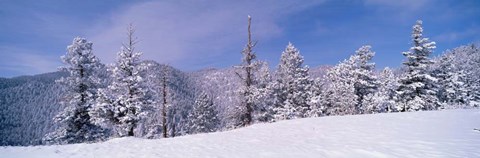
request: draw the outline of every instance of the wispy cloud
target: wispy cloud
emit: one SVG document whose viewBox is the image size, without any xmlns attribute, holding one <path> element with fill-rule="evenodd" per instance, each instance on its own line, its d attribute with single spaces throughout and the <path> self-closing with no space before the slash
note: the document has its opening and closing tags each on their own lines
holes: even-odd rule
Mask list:
<svg viewBox="0 0 480 158">
<path fill-rule="evenodd" d="M 449 32 L 441 34 L 437 36 L 434 36 L 433 38 L 440 42 L 445 42 L 445 43 L 449 42 L 453 42 L 466 39 L 467 38 L 480 36 L 480 29 L 477 28 L 479 27 L 473 27 L 462 31 L 454 32 Z"/>
<path fill-rule="evenodd" d="M 278 19 L 291 13 L 297 11 L 302 10 L 316 4 L 321 3 L 318 1 L 303 1 L 300 3 L 296 1 L 248 1 L 247 3 L 218 1 L 200 1 L 193 0 L 189 1 L 164 1 L 146 2 L 134 5 L 118 12 L 120 14 L 113 14 L 109 20 L 101 24 L 92 31 L 89 36 L 91 40 L 95 43 L 95 51 L 104 62 L 111 62 L 115 59 L 115 55 L 125 38 L 125 29 L 128 23 L 133 22 L 137 29 L 137 35 L 141 41 L 138 45 L 138 49 L 144 52 L 144 59 L 152 59 L 160 62 L 169 63 L 173 63 L 173 65 L 182 69 L 187 69 L 216 57 L 228 54 L 241 56 L 239 54 L 246 39 L 246 35 L 247 15 L 252 15 L 253 19 L 253 26 L 254 38 L 258 40 L 268 40 L 283 35 L 283 28 L 276 23 Z"/>
<path fill-rule="evenodd" d="M 395 8 L 400 10 L 404 10 L 409 11 L 423 9 L 421 8 L 428 4 L 431 0 L 388 0 L 364 0 L 365 4 L 370 5 L 374 5 L 390 7 Z"/>
</svg>

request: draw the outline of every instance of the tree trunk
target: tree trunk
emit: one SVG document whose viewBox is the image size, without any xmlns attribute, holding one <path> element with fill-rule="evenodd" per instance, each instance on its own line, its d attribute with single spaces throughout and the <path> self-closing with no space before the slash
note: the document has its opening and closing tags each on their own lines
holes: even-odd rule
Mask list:
<svg viewBox="0 0 480 158">
<path fill-rule="evenodd" d="M 163 69 L 164 73 L 162 81 L 162 85 L 163 99 L 162 119 L 163 137 L 163 138 L 167 138 L 167 120 L 166 116 L 167 110 L 167 92 L 166 77 L 167 73 L 166 72 L 166 68 Z"/>
<path fill-rule="evenodd" d="M 133 127 L 130 127 L 128 131 L 127 137 L 128 136 L 134 136 Z"/>
<path fill-rule="evenodd" d="M 252 104 L 249 100 L 248 98 L 249 98 L 251 94 L 252 74 L 252 61 L 255 57 L 252 51 L 253 47 L 253 44 L 251 40 L 251 18 L 252 17 L 248 16 L 248 36 L 247 51 L 246 55 L 247 55 L 246 61 L 247 67 L 245 67 L 246 73 L 246 82 L 245 80 L 246 86 L 246 92 L 244 93 L 246 109 L 247 110 L 245 115 L 246 115 L 245 125 L 247 125 L 251 124 L 252 120 L 252 115 L 251 117 L 252 109 Z"/>
</svg>

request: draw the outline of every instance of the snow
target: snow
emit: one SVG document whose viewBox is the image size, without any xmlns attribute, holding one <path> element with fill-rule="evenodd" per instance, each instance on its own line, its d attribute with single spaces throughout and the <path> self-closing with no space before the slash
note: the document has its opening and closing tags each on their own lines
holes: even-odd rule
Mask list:
<svg viewBox="0 0 480 158">
<path fill-rule="evenodd" d="M 368 115 L 338 116 L 299 119 L 267 124 L 256 124 L 248 127 L 230 131 L 204 134 L 191 135 L 167 139 L 159 139 L 151 140 L 129 137 L 112 139 L 106 142 L 91 144 L 78 144 L 55 146 L 6 147 L 0 147 L 0 157 L 7 158 L 30 157 L 28 158 L 45 157 L 52 158 L 59 157 L 63 158 L 110 157 L 122 158 L 163 157 L 226 157 L 230 158 L 241 157 L 372 157 L 480 157 L 480 132 L 473 128 L 480 128 L 480 109 L 457 110 L 431 111 L 400 113 L 389 113 Z"/>
</svg>

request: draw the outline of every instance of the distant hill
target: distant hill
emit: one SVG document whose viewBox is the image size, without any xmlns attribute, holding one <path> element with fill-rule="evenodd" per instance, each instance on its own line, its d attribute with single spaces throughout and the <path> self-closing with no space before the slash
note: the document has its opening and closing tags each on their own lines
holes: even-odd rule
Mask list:
<svg viewBox="0 0 480 158">
<path fill-rule="evenodd" d="M 31 76 L 25 76 L 6 79 L 4 78 L 0 79 L 0 145 L 24 145 L 37 144 L 41 143 L 40 139 L 48 132 L 49 132 L 56 128 L 52 120 L 53 118 L 63 107 L 59 104 L 63 91 L 62 87 L 56 84 L 55 85 L 55 80 L 67 74 L 59 72 L 52 73 L 49 73 Z"/>
</svg>

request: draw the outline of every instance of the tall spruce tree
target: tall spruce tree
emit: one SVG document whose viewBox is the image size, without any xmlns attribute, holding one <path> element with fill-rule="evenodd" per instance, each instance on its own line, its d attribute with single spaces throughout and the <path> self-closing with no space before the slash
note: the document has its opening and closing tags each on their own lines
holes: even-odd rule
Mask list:
<svg viewBox="0 0 480 158">
<path fill-rule="evenodd" d="M 402 112 L 405 111 L 430 110 L 437 109 L 438 107 L 437 90 L 435 85 L 438 80 L 430 74 L 429 69 L 433 62 L 429 57 L 436 47 L 434 42 L 429 42 L 429 39 L 423 37 L 422 21 L 418 20 L 413 27 L 412 38 L 413 45 L 408 52 L 403 52 L 403 55 L 407 58 L 404 64 L 406 71 L 403 77 L 400 78 L 399 82 L 399 86 L 397 90 L 397 110 Z"/>
<path fill-rule="evenodd" d="M 309 77 L 308 70 L 309 70 L 307 66 L 303 66 L 303 56 L 301 56 L 299 51 L 294 47 L 292 43 L 289 43 L 286 48 L 283 52 L 275 76 L 276 79 L 274 85 L 274 95 L 275 99 L 274 102 L 275 108 L 274 106 L 275 117 L 278 119 L 286 119 L 301 118 L 307 116 L 310 109 L 308 102 L 311 97 L 311 91 L 312 81 Z"/>
<path fill-rule="evenodd" d="M 370 106 L 364 102 L 364 98 L 368 95 L 372 96 L 377 91 L 379 83 L 376 76 L 374 72 L 375 68 L 375 64 L 370 62 L 376 53 L 371 50 L 371 45 L 366 45 L 359 48 L 356 53 L 352 59 L 355 60 L 352 72 L 352 75 L 354 79 L 355 95 L 356 93 L 358 99 L 357 103 L 356 108 L 357 113 L 366 113 L 366 106 Z"/>
<path fill-rule="evenodd" d="M 93 123 L 92 117 L 89 113 L 94 105 L 97 94 L 97 90 L 100 80 L 97 75 L 98 70 L 101 66 L 99 59 L 92 53 L 92 43 L 83 38 L 78 37 L 73 40 L 72 45 L 68 46 L 66 55 L 61 57 L 62 61 L 68 65 L 60 69 L 69 73 L 68 77 L 63 77 L 56 81 L 65 86 L 66 90 L 62 104 L 66 105 L 66 109 L 55 117 L 55 121 L 61 125 L 59 129 L 47 135 L 44 139 L 49 143 L 57 143 L 61 144 L 72 143 L 90 142 L 100 140 L 106 138 L 105 130 Z"/>
<path fill-rule="evenodd" d="M 112 78 L 113 80 L 111 84 L 107 89 L 103 89 L 100 91 L 101 96 L 97 110 L 94 112 L 102 118 L 101 121 L 105 120 L 114 125 L 118 136 L 134 136 L 134 131 L 142 117 L 146 115 L 152 108 L 152 101 L 149 89 L 145 87 L 146 80 L 144 78 L 144 70 L 148 67 L 140 62 L 140 57 L 142 53 L 135 50 L 135 45 L 138 41 L 134 34 L 135 30 L 131 24 L 127 30 L 127 43 L 125 43 L 118 54 L 116 63 L 112 66 L 114 67 L 108 70 L 112 72 Z"/>
</svg>

